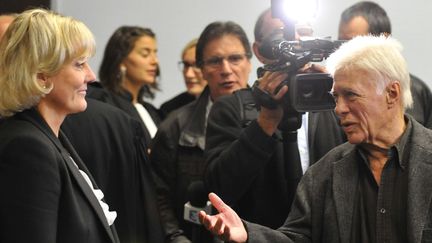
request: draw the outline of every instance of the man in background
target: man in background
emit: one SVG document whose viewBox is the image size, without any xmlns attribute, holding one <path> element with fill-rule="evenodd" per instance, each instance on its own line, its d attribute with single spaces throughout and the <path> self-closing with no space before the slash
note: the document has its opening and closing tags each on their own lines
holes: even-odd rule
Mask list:
<svg viewBox="0 0 432 243">
<path fill-rule="evenodd" d="M 368 1 L 361 1 L 351 6 L 342 12 L 339 27 L 339 40 L 349 40 L 356 36 L 369 34 L 374 35 L 391 35 L 391 22 L 385 10 L 381 6 L 376 3 Z M 414 75 L 410 74 L 411 82 L 411 90 L 414 102 L 413 107 L 406 110 L 406 112 L 414 117 L 421 124 L 430 129 L 432 128 L 432 94 L 428 86 L 424 82 Z"/>
</svg>

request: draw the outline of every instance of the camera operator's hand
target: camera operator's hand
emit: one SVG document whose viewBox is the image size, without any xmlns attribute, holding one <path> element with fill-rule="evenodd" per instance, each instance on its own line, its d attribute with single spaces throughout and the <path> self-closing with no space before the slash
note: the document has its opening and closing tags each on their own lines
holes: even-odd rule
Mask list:
<svg viewBox="0 0 432 243">
<path fill-rule="evenodd" d="M 266 72 L 259 80 L 258 88 L 262 90 L 270 95 L 279 105 L 275 109 L 271 109 L 261 106 L 261 110 L 258 117 L 257 121 L 260 126 L 267 135 L 271 136 L 276 131 L 279 124 L 283 116 L 282 98 L 286 94 L 288 90 L 288 86 L 284 85 L 279 89 L 280 83 L 288 78 L 288 74 L 285 72 Z"/>
</svg>

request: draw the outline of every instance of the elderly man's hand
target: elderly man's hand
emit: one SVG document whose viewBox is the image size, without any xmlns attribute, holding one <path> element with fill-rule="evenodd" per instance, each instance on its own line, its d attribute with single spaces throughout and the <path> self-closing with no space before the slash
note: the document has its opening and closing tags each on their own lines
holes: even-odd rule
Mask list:
<svg viewBox="0 0 432 243">
<path fill-rule="evenodd" d="M 210 193 L 209 198 L 213 206 L 218 210 L 219 214 L 215 215 L 207 215 L 203 210 L 199 214 L 199 218 L 202 224 L 213 234 L 219 237 L 221 240 L 231 242 L 242 243 L 247 241 L 247 233 L 242 221 L 235 211 L 227 205 L 214 193 Z"/>
</svg>

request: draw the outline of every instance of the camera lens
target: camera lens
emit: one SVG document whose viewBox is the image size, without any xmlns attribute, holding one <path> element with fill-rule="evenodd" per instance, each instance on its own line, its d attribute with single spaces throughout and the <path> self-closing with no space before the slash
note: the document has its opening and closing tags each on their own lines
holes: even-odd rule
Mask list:
<svg viewBox="0 0 432 243">
<path fill-rule="evenodd" d="M 314 96 L 314 89 L 312 83 L 309 83 L 301 85 L 300 89 L 299 92 L 300 90 L 300 95 L 304 98 L 306 99 L 311 98 Z"/>
</svg>

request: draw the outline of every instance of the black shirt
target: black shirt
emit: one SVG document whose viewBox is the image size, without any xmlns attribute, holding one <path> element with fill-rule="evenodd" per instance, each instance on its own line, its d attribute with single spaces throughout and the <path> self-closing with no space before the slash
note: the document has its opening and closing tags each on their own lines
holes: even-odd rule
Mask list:
<svg viewBox="0 0 432 243">
<path fill-rule="evenodd" d="M 371 172 L 366 154 L 360 147 L 357 151 L 359 166 L 359 174 L 358 189 L 355 194 L 356 202 L 354 208 L 352 238 L 351 242 L 366 243 L 364 242 L 377 243 L 393 242 L 391 243 L 407 242 L 407 188 L 408 176 L 407 163 L 409 156 L 409 151 L 404 150 L 411 132 L 404 132 L 399 142 L 390 148 L 388 154 L 388 159 L 382 171 L 380 185 L 378 185 Z M 412 126 L 409 122 L 405 131 L 410 131 Z"/>
</svg>

